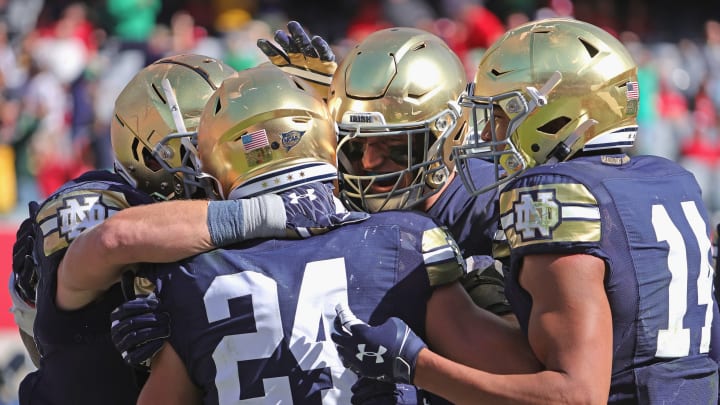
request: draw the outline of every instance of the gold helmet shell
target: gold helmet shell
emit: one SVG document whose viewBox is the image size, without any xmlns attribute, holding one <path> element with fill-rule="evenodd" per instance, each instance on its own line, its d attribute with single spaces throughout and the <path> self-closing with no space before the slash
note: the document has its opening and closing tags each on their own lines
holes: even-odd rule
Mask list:
<svg viewBox="0 0 720 405">
<path fill-rule="evenodd" d="M 196 168 L 186 167 L 189 163 L 187 146 L 178 138 L 167 137 L 182 131 L 176 128 L 168 98 L 163 89 L 163 80 L 167 78 L 174 93 L 188 135 L 196 130 L 204 104 L 225 79 L 235 72 L 232 67 L 214 58 L 193 54 L 184 54 L 161 59 L 140 70 L 124 88 L 116 100 L 114 116 L 111 125 L 111 140 L 114 153 L 116 171 L 139 189 L 161 200 L 188 197 L 194 192 L 186 184 Z"/>
<path fill-rule="evenodd" d="M 224 198 L 243 198 L 271 192 L 278 192 L 311 182 L 333 180 L 337 178 L 336 149 L 337 140 L 336 127 L 328 112 L 326 104 L 316 94 L 306 91 L 290 76 L 271 64 L 264 64 L 257 67 L 243 70 L 226 79 L 208 102 L 202 114 L 198 131 L 198 152 L 204 172 L 217 180 L 219 195 Z"/>
<path fill-rule="evenodd" d="M 487 122 L 491 122 L 494 115 L 491 109 L 499 107 L 510 120 L 505 133 L 495 133 L 495 125 L 491 124 L 493 143 L 481 143 L 479 137 L 469 137 L 466 145 L 456 149 L 456 157 L 462 173 L 463 161 L 469 157 L 482 157 L 497 160 L 508 174 L 504 181 L 531 167 L 547 163 L 566 160 L 578 152 L 632 147 L 637 131 L 638 89 L 636 64 L 624 45 L 609 33 L 591 24 L 578 20 L 562 18 L 553 18 L 527 23 L 511 30 L 492 45 L 482 57 L 473 82 L 460 104 L 472 108 L 475 115 L 488 117 Z M 476 127 L 471 133 L 480 134 L 483 129 Z"/>
<path fill-rule="evenodd" d="M 332 117 L 338 123 L 340 140 L 338 154 L 341 184 L 341 195 L 346 202 L 355 208 L 373 212 L 381 210 L 412 207 L 441 190 L 452 172 L 454 165 L 450 158 L 452 147 L 462 144 L 466 126 L 466 118 L 461 115 L 458 100 L 467 83 L 466 71 L 459 58 L 442 39 L 428 32 L 413 28 L 390 28 L 375 32 L 364 39 L 343 60 L 332 79 L 328 103 Z M 382 138 L 407 136 L 407 157 L 404 169 L 390 172 L 371 172 L 357 163 L 364 151 L 357 151 L 359 142 L 383 142 Z M 373 189 L 373 184 L 395 184 L 390 191 Z"/>
</svg>

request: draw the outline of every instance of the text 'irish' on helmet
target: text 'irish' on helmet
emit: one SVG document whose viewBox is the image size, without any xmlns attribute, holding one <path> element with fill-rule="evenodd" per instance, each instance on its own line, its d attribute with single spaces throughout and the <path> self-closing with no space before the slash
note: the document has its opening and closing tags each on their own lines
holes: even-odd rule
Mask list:
<svg viewBox="0 0 720 405">
<path fill-rule="evenodd" d="M 198 130 L 198 151 L 204 173 L 216 178 L 219 196 L 232 199 L 248 197 L 271 192 L 275 193 L 307 183 L 321 181 L 331 181 L 337 178 L 336 148 L 337 142 L 336 126 L 330 117 L 325 102 L 314 93 L 307 91 L 290 76 L 271 64 L 264 64 L 257 67 L 240 71 L 226 80 L 210 99 L 203 112 Z"/>
<path fill-rule="evenodd" d="M 341 196 L 345 202 L 355 208 L 371 212 L 390 209 L 414 207 L 442 189 L 453 170 L 454 163 L 450 158 L 452 147 L 463 143 L 466 122 L 457 102 L 467 83 L 466 73 L 459 58 L 442 39 L 428 32 L 413 28 L 391 28 L 378 31 L 368 36 L 344 58 L 332 79 L 328 103 L 331 113 L 339 128 L 339 143 L 338 154 Z"/>
<path fill-rule="evenodd" d="M 111 138 L 115 159 L 115 170 L 133 185 L 159 200 L 191 197 L 198 187 L 194 175 L 197 169 L 192 152 L 195 134 L 202 110 L 209 98 L 225 79 L 236 71 L 230 66 L 216 59 L 197 54 L 184 54 L 161 59 L 149 65 L 136 74 L 119 95 L 115 103 L 114 117 L 111 124 Z"/>
<path fill-rule="evenodd" d="M 579 20 L 562 18 L 552 18 L 527 23 L 509 31 L 489 48 L 481 59 L 475 76 L 460 104 L 473 112 L 468 116 L 472 126 L 465 145 L 455 149 L 454 153 L 459 171 L 467 185 L 471 180 L 464 170 L 467 158 L 485 158 L 499 163 L 507 173 L 503 179 L 497 179 L 494 187 L 533 166 L 566 160 L 581 151 L 586 152 L 632 147 L 637 131 L 637 116 L 639 99 L 636 64 L 624 45 L 611 34 L 596 26 Z M 499 126 L 498 118 L 505 123 Z M 484 190 L 470 190 L 476 193 Z"/>
</svg>

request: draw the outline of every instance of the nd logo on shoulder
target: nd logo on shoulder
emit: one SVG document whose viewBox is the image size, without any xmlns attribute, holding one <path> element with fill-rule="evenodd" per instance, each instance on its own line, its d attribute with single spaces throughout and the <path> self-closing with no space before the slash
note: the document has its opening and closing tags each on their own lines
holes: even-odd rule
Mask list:
<svg viewBox="0 0 720 405">
<path fill-rule="evenodd" d="M 108 208 L 100 202 L 100 195 L 89 195 L 87 196 L 78 196 L 64 199 L 64 205 L 58 209 L 58 219 L 59 233 L 69 240 L 76 238 L 81 232 L 98 224 L 105 220 L 108 216 Z"/>
<path fill-rule="evenodd" d="M 593 194 L 583 185 L 578 183 L 556 183 L 556 184 L 514 189 L 502 193 L 500 199 L 501 213 L 501 223 L 508 242 L 511 248 L 529 244 L 548 242 L 590 242 L 600 240 L 601 235 L 600 216 L 600 209 L 597 201 Z"/>
<path fill-rule="evenodd" d="M 535 197 L 529 192 L 520 194 L 520 201 L 514 204 L 515 220 L 515 228 L 517 232 L 522 234 L 523 239 L 528 239 L 535 238 L 538 233 L 540 237 L 546 238 L 551 236 L 551 231 L 560 223 L 559 216 L 560 207 L 555 198 L 555 192 L 552 190 L 537 192 Z"/>
</svg>

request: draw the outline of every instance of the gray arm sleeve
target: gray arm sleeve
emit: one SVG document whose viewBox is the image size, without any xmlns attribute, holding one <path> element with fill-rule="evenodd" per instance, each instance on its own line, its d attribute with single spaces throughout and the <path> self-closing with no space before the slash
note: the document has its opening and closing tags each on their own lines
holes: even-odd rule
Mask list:
<svg viewBox="0 0 720 405">
<path fill-rule="evenodd" d="M 213 246 L 220 247 L 246 240 L 258 238 L 279 237 L 285 236 L 287 219 L 283 202 L 280 196 L 273 194 L 268 194 L 248 199 L 209 201 L 207 223 Z"/>
</svg>

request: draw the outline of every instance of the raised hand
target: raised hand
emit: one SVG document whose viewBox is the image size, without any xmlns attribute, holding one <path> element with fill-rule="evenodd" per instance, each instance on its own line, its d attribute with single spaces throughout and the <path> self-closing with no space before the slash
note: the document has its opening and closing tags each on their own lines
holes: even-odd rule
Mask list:
<svg viewBox="0 0 720 405">
<path fill-rule="evenodd" d="M 274 39 L 278 46 L 266 39 L 257 39 L 257 46 L 269 59 L 272 63 L 287 73 L 302 79 L 313 87 L 323 99 L 327 99 L 328 90 L 332 76 L 337 68 L 333 51 L 326 41 L 318 35 L 310 38 L 299 23 L 295 21 L 290 21 L 287 26 L 288 32 L 280 30 L 275 32 Z"/>
</svg>

